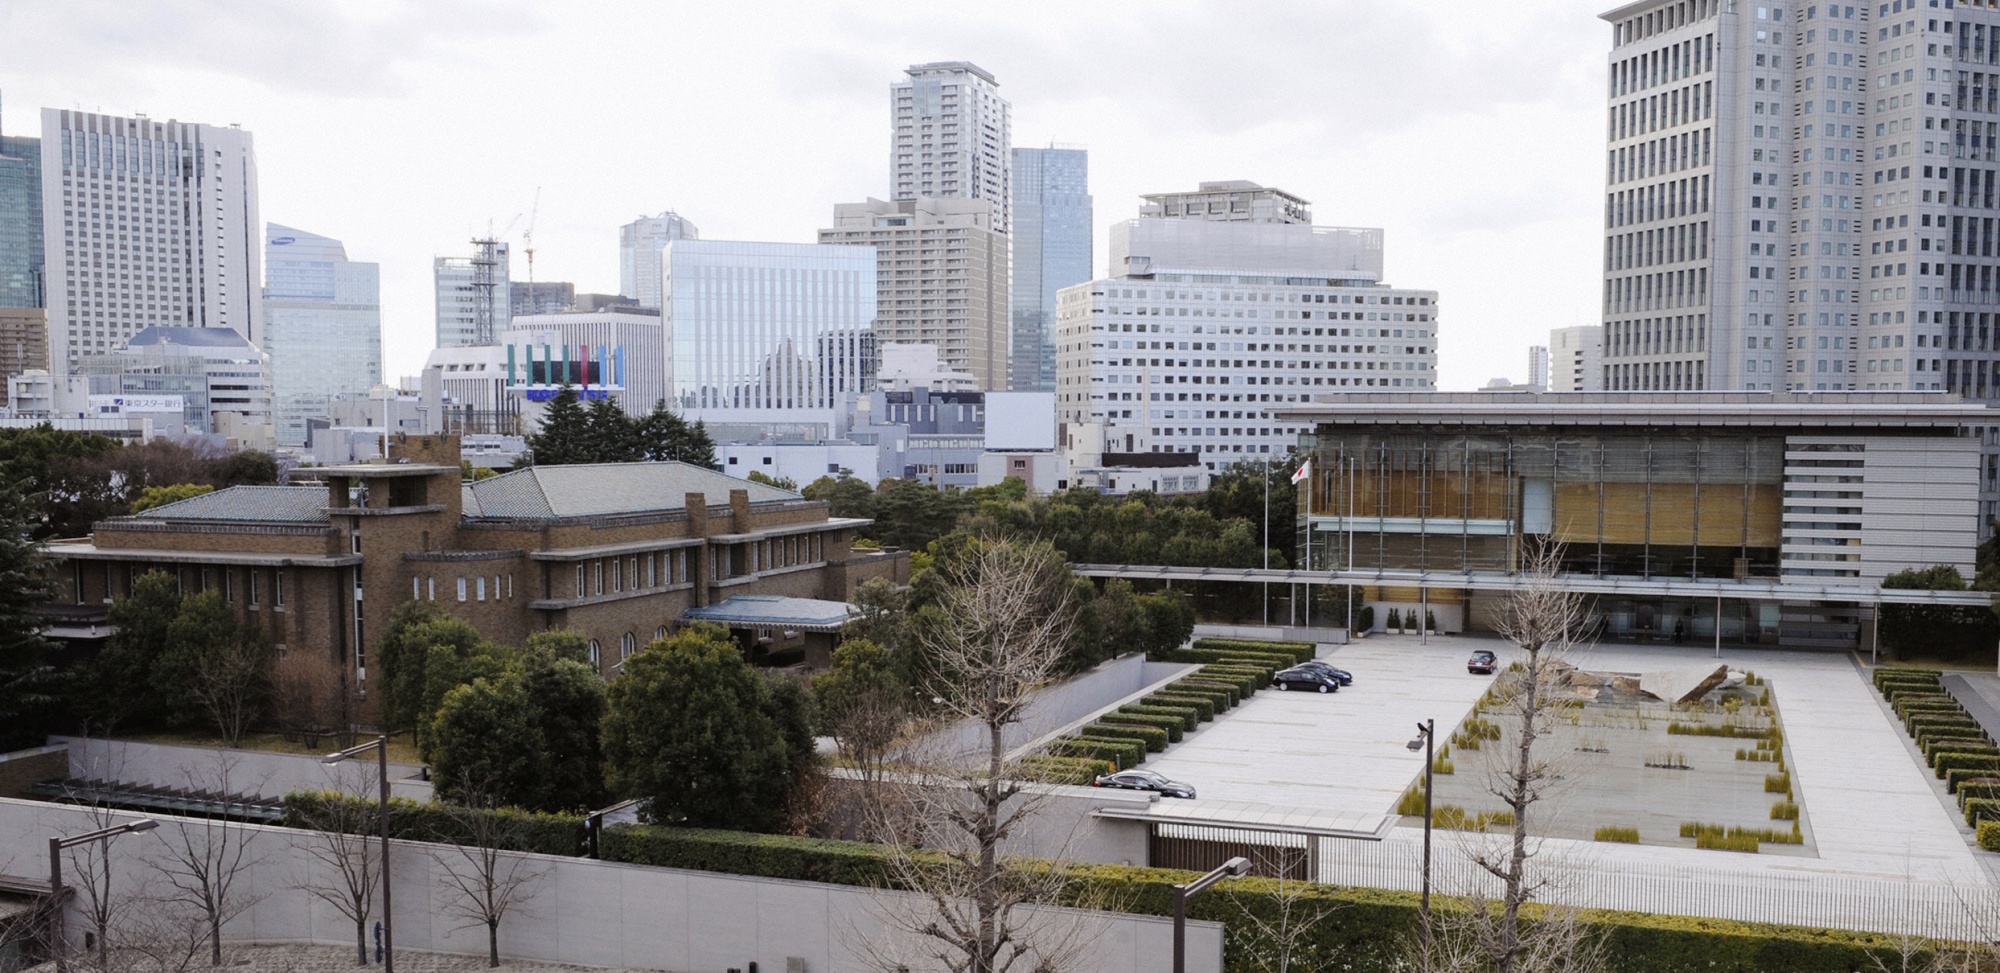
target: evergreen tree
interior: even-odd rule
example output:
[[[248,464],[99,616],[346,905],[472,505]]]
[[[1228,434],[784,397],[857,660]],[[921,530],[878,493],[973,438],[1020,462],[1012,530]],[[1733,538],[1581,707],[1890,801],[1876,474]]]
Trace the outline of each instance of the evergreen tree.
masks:
[[[689,427],[678,415],[668,408],[664,400],[659,400],[647,415],[636,423],[636,437],[642,458],[649,461],[663,462],[677,459],[677,450],[689,434]]]
[[[159,725],[167,717],[163,700],[155,684],[157,665],[171,641],[169,632],[181,609],[182,599],[177,578],[157,569],[134,579],[131,595],[115,601],[107,614],[113,632],[86,670],[83,682],[89,689],[78,699],[81,712],[102,727],[127,730]]]
[[[594,668],[581,660],[530,654],[520,683],[532,705],[535,723],[544,745],[547,765],[545,792],[536,801],[524,805],[538,810],[551,811],[586,809],[602,806],[604,774],[601,734],[606,705],[606,684]]]
[[[55,596],[55,585],[48,573],[41,545],[32,540],[32,504],[23,502],[18,492],[0,493],[0,752],[41,743],[60,705],[59,694],[67,680],[41,659],[49,644],[40,633],[41,623],[35,609]]]
[[[582,462],[599,463],[634,462],[642,458],[637,425],[612,398],[592,400],[585,413],[585,436]]]
[[[673,459],[712,470],[720,470],[720,464],[715,455],[713,442],[702,421],[697,421],[688,431],[677,447]]]
[[[572,386],[564,384],[545,410],[538,432],[526,439],[533,462],[539,465],[566,465],[586,462],[589,420],[576,389]]]
[[[836,518],[854,518],[875,519],[875,490],[868,483],[844,471],[837,479],[831,475],[822,477],[807,485],[802,492],[806,499],[826,502],[830,504],[829,516]]]
[[[433,774],[440,799],[456,803],[489,802],[501,805],[540,808],[549,792],[549,774],[560,765],[552,758],[536,719],[535,701],[520,679],[509,674],[479,679],[454,687],[442,700],[426,734]]]

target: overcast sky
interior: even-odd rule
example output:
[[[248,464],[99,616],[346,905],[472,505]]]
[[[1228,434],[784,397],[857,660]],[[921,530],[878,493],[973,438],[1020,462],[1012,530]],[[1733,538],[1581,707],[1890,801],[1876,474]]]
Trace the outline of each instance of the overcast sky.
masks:
[[[1109,224],[1136,216],[1139,193],[1192,189],[1199,180],[1249,179],[1309,198],[1317,224],[1385,227],[1389,282],[1441,291],[1441,387],[1473,388],[1498,375],[1526,378],[1526,349],[1553,327],[1596,323],[1601,173],[1605,1],[1549,0],[1441,4],[1399,0],[1152,0],[928,4],[826,0],[649,0],[0,0],[0,89],[8,134],[36,134],[41,106],[240,125],[256,134],[263,219],[342,239],[351,259],[380,262],[387,375],[414,375],[434,340],[430,259],[465,253],[473,234],[512,223],[515,248],[539,186],[535,278],[616,292],[618,225],[670,207],[696,222],[704,238],[812,242],[837,203],[888,195],[889,86],[910,63],[969,59],[995,74],[1012,106],[1015,145],[1070,143],[1090,149],[1097,273],[1104,274]]]

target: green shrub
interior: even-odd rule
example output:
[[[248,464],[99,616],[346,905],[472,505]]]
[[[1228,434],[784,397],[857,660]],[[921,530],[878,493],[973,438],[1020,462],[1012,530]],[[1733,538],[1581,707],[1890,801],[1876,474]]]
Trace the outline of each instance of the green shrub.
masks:
[[[1770,818],[1774,820],[1787,820],[1796,821],[1799,813],[1798,805],[1790,800],[1781,800],[1773,804],[1770,811]]]
[[[1906,732],[1913,737],[1922,729],[1940,727],[1979,730],[1979,725],[1969,716],[1955,716],[1924,714],[1914,714],[1904,720]]]
[[[1950,751],[1938,753],[1932,760],[1932,765],[1941,779],[1949,772],[1958,770],[1979,772],[1985,776],[2000,776],[2000,751],[1992,752],[1963,752]]]
[[[1308,661],[1316,657],[1317,649],[1313,643],[1296,641],[1238,639],[1222,637],[1205,637],[1192,643],[1197,648],[1234,649],[1276,653],[1286,656],[1291,664]]]
[[[1232,679],[1241,680],[1248,677],[1251,691],[1270,686],[1272,670],[1261,667],[1254,667],[1231,663],[1218,663],[1205,666],[1200,670],[1203,675],[1213,674]]]
[[[1432,770],[1434,774],[1443,775],[1455,774],[1455,767],[1452,761],[1446,756],[1441,754],[1435,757]]]
[[[1098,719],[1100,723],[1115,725],[1136,725],[1156,727],[1167,733],[1169,742],[1179,742],[1185,731],[1185,721],[1182,717],[1121,712],[1107,713]]]
[[[1096,737],[1084,737],[1070,736],[1053,741],[1047,748],[1047,754],[1055,757],[1078,758],[1101,760],[1111,764],[1114,771],[1128,769],[1139,765],[1145,760],[1146,747],[1141,741]]]
[[[1080,736],[1135,740],[1144,744],[1148,753],[1162,752],[1169,744],[1167,732],[1156,727],[1133,725],[1118,725],[1098,723],[1082,727],[1077,731]]]
[[[1773,733],[1774,727],[1749,726],[1732,723],[1714,724],[1694,722],[1670,721],[1666,731],[1671,735],[1682,735],[1752,739],[1765,738]]]
[[[2000,851],[2000,821],[1983,821],[1976,826],[1976,839],[1980,848],[1990,851]]]
[[[1260,681],[1260,674],[1253,671],[1243,671],[1228,667],[1213,665],[1202,666],[1198,673],[1202,679],[1224,682],[1236,688],[1239,699],[1246,698],[1252,695],[1266,683]]]
[[[1956,792],[1961,804],[1965,801],[1972,799],[1980,798],[2000,800],[2000,783],[1963,783]]]
[[[1782,772],[1777,774],[1765,775],[1764,791],[1768,793],[1781,793],[1791,795],[1789,772]]]
[[[469,815],[490,815],[500,820],[502,827],[490,833],[504,836],[501,845],[509,850],[561,856],[583,855],[588,840],[582,815],[541,813],[512,808],[483,810],[394,798],[390,802],[390,828],[392,837],[404,840],[460,844],[474,844]],[[317,822],[340,821],[359,823],[359,828],[351,833],[378,834],[377,800],[352,797],[336,792],[300,792],[288,793],[284,799],[285,826],[319,831]]]
[[[1922,746],[1926,761],[1933,769],[1937,769],[1940,760],[1948,756],[1961,755],[1979,755],[2000,759],[2000,749],[1981,741],[1970,740],[1962,739],[1933,739]]]
[[[1074,785],[1090,785],[1097,776],[1115,772],[1118,768],[1110,761],[1090,758],[1038,755],[1024,758],[1021,762],[1022,772],[1033,779],[1050,783]]]
[[[1640,831],[1635,827],[1605,826],[1595,829],[1594,840],[1601,842],[1632,843],[1640,843]]]
[[[1991,783],[2000,784],[2000,775],[1989,769],[1966,768],[1949,770],[1943,773],[1949,793],[1956,794],[1962,786],[1969,782]]]
[[[1873,675],[1874,684],[1879,688],[1891,683],[1914,684],[1936,686],[1940,684],[1942,673],[1934,670],[1899,668],[1877,668]]]
[[[1930,729],[1913,738],[1920,750],[1924,753],[1927,764],[1932,754],[1942,749],[1956,749],[1964,747],[1983,747],[1992,745],[1988,737],[1980,731],[1957,729]]]
[[[1141,703],[1147,706],[1170,706],[1191,708],[1196,711],[1198,722],[1213,721],[1216,710],[1213,702],[1209,697],[1174,693],[1163,691],[1144,698]]]
[[[1425,796],[1421,784],[1413,784],[1402,794],[1398,804],[1398,814],[1408,816],[1422,816],[1424,808]]]
[[[1118,712],[1125,714],[1171,717],[1181,720],[1183,731],[1191,731],[1197,728],[1200,721],[1198,711],[1189,707],[1158,705],[1143,703],[1123,705]]]
[[[1513,822],[1512,812],[1504,810],[1481,812],[1469,815],[1460,805],[1434,805],[1432,818],[1434,827],[1448,830],[1485,831],[1490,828],[1511,826]]]
[[[1217,695],[1226,702],[1218,705],[1218,712],[1232,708],[1240,703],[1243,693],[1242,687],[1238,683],[1217,678],[1206,678],[1196,675],[1178,681],[1169,688],[1176,692],[1205,692]]]
[[[1982,820],[2000,820],[2000,801],[1992,798],[1965,798],[1961,795],[1961,803],[1967,824],[1976,827]]]

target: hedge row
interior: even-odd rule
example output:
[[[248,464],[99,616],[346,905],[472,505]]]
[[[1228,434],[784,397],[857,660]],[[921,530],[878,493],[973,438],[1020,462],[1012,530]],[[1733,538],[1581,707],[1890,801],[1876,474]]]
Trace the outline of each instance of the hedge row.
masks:
[[[1989,753],[2000,757],[2000,749],[1987,744],[1983,737],[1927,737],[1919,746],[1927,764],[1935,768],[1937,756],[1942,753]]]
[[[2000,852],[2000,821],[1983,821],[1977,825],[1975,830],[1977,843],[1984,850]]]
[[[1904,720],[1906,729],[1912,736],[1920,729],[1927,727],[1954,727],[1978,729],[1978,724],[1969,716],[1960,715],[1956,716],[1917,714]]]
[[[1024,769],[1037,779],[1051,783],[1074,785],[1090,785],[1097,776],[1115,772],[1117,768],[1109,761],[1099,759],[1045,755],[1025,757],[1021,763]]]
[[[1882,689],[1893,683],[1938,686],[1941,681],[1941,672],[1933,670],[1892,667],[1881,667],[1874,670],[1873,679],[1876,688]]]
[[[1253,666],[1237,663],[1219,663],[1204,666],[1200,671],[1204,675],[1215,675],[1240,681],[1247,680],[1248,690],[1253,691],[1268,687],[1271,682],[1270,676],[1274,669],[1261,666]]]
[[[1147,753],[1163,752],[1168,743],[1168,734],[1163,730],[1148,726],[1095,723],[1081,728],[1077,732],[1079,736],[1134,740],[1144,743]]]
[[[1975,827],[1983,820],[2000,820],[2000,800],[1982,797],[1970,798],[1961,793],[1961,803],[1967,824]]]
[[[1144,743],[1140,741],[1098,737],[1071,736],[1058,739],[1048,746],[1049,755],[1058,757],[1081,758],[1103,761],[1111,765],[1110,772],[1132,768],[1143,762],[1146,750]]]
[[[2000,777],[2000,753],[1975,753],[1945,752],[1937,755],[1931,762],[1939,778],[1944,778],[1952,772],[1963,772],[1968,776]]]
[[[1979,768],[1961,768],[1946,770],[1942,775],[1947,784],[1948,792],[1956,795],[1962,785],[1975,781],[2000,783],[2000,775],[1991,766]]]
[[[1209,682],[1202,682],[1192,679],[1184,679],[1168,686],[1162,693],[1178,696],[1193,697],[1208,700],[1213,713],[1219,715],[1234,707],[1236,695],[1225,685]]]
[[[1205,696],[1190,695],[1167,691],[1161,691],[1141,700],[1142,704],[1148,706],[1164,706],[1188,708],[1196,711],[1198,722],[1213,721],[1217,710],[1212,699]]]
[[[1195,675],[1181,680],[1173,685],[1177,690],[1206,692],[1219,694],[1228,701],[1226,708],[1232,708],[1240,703],[1241,699],[1248,694],[1240,683],[1207,676]]]
[[[1178,716],[1166,716],[1154,714],[1130,713],[1121,711],[1106,714],[1099,719],[1100,723],[1135,725],[1156,727],[1166,732],[1170,743],[1180,741],[1186,729],[1185,720]]]
[[[488,832],[502,847],[517,851],[564,856],[583,855],[588,843],[583,815],[538,813],[512,808],[481,810],[436,803],[421,803],[401,798],[390,799],[390,832],[395,839],[456,844],[476,844],[474,817],[488,815],[498,819],[500,826]],[[378,802],[334,792],[297,792],[284,796],[284,825],[309,830],[332,830],[371,835],[379,834]]]
[[[1198,711],[1190,707],[1159,705],[1144,702],[1136,704],[1128,704],[1120,707],[1117,712],[1130,715],[1142,715],[1174,718],[1181,721],[1181,727],[1184,732],[1191,732],[1197,728],[1200,722]]]
[[[1207,637],[1195,641],[1192,645],[1196,648],[1242,649],[1283,654],[1289,657],[1291,664],[1308,661],[1315,657],[1317,652],[1315,644],[1301,641],[1259,640],[1216,637]]]
[[[1605,933],[1607,967],[1626,973],[1816,973],[1823,971],[1872,969],[1896,959],[1895,945],[1889,937],[1847,932],[1632,913],[1587,912],[1584,919]],[[1187,903],[1189,918],[1223,922],[1230,942],[1257,935],[1258,928],[1276,926],[1288,903],[1291,916],[1331,909],[1334,920],[1316,923],[1301,937],[1293,957],[1297,969],[1337,968],[1365,973],[1380,973],[1403,968],[1418,930],[1418,897],[1416,893],[1280,883],[1266,878],[1228,880]],[[609,861],[875,888],[892,888],[896,885],[885,849],[863,843],[617,824],[605,829],[602,852]],[[1191,879],[1190,872],[1108,865],[1073,865],[1076,901],[1116,901],[1124,913],[1171,916],[1174,885]],[[1247,973],[1255,960],[1233,948],[1224,955],[1227,973]]]

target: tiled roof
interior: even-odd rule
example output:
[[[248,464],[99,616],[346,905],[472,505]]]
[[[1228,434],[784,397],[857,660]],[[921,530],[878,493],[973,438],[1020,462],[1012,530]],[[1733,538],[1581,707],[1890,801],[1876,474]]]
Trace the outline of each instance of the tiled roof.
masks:
[[[683,617],[690,621],[705,621],[745,627],[770,628],[792,628],[819,632],[837,631],[846,623],[860,614],[858,607],[845,602],[766,595],[737,595],[711,605],[686,610]]]
[[[150,509],[133,515],[134,519],[155,520],[278,523],[327,523],[328,494],[324,487],[290,486],[237,486]]]
[[[731,490],[746,489],[752,503],[799,499],[798,494],[680,462],[597,464],[529,467],[466,485],[465,516],[514,519],[547,519],[619,515],[682,509],[688,492],[702,492],[710,504],[726,503]]]

